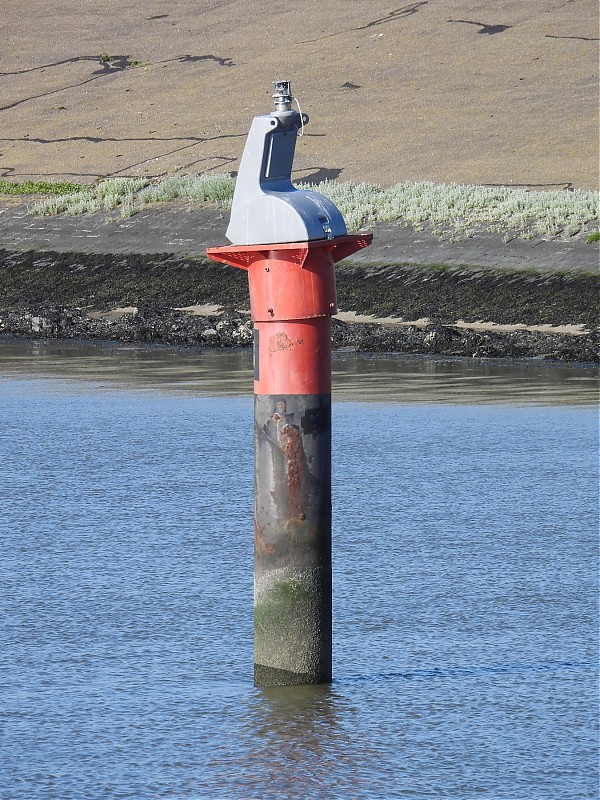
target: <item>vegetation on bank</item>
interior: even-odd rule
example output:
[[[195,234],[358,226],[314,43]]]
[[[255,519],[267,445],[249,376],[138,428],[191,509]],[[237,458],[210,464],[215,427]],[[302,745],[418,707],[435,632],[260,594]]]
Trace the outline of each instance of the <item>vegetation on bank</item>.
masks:
[[[176,199],[185,199],[198,203],[220,204],[229,208],[232,200],[235,180],[227,174],[196,177],[182,176],[170,176],[154,184],[145,178],[115,178],[102,181],[95,185],[83,188],[77,194],[52,196],[33,203],[29,209],[30,214],[51,215],[63,213],[73,215],[101,211],[109,211],[119,207],[123,216],[130,217],[148,205],[170,201]]]
[[[61,182],[35,181],[25,181],[20,183],[6,180],[0,180],[0,194],[9,195],[26,195],[39,194],[46,195],[50,194],[55,195],[66,195],[81,191],[84,187],[79,184],[65,181]]]
[[[517,236],[527,239],[543,236],[569,236],[584,235],[589,243],[599,240],[598,231],[590,232],[590,226],[599,219],[600,194],[594,191],[533,191],[515,188],[449,184],[437,184],[428,181],[399,183],[387,190],[376,184],[326,181],[317,185],[298,183],[299,188],[312,189],[329,197],[340,209],[351,232],[377,222],[397,222],[410,224],[418,230],[427,225],[435,234],[470,237],[481,231],[501,233],[508,239]],[[144,178],[117,178],[104,180],[92,186],[82,187],[75,184],[47,184],[50,196],[35,202],[29,208],[30,213],[40,215],[68,214],[73,215],[119,208],[123,216],[131,216],[150,204],[165,202],[179,198],[198,203],[216,204],[226,208],[230,207],[235,184],[234,179],[225,173],[195,177],[175,175],[154,183]],[[27,184],[20,184],[21,190],[12,189],[10,193],[25,193]],[[0,192],[5,191],[2,185],[10,182],[0,182]],[[39,188],[44,184],[30,184]]]

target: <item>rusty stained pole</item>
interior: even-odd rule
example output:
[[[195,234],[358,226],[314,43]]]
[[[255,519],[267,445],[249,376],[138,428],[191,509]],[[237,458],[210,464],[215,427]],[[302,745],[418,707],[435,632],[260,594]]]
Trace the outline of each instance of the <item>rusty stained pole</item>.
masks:
[[[332,202],[318,193],[298,190],[291,184],[291,169],[298,128],[309,121],[292,110],[289,82],[278,82],[273,114],[255,118],[244,150],[227,234],[234,246],[208,249],[209,258],[248,270],[251,310],[254,323],[255,561],[254,620],[254,679],[257,686],[328,683],[332,676],[331,505],[331,316],[337,312],[334,263],[371,243],[371,234],[347,235],[344,221]]]

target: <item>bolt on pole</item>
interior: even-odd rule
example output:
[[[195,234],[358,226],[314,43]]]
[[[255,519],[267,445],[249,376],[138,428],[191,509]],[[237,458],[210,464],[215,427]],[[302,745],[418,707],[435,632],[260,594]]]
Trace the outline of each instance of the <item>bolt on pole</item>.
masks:
[[[233,246],[207,249],[209,258],[247,270],[254,332],[254,435],[255,457],[254,569],[254,679],[257,686],[325,683],[332,679],[331,471],[331,316],[337,312],[334,263],[371,243],[371,234],[348,235],[342,215],[332,202],[316,192],[295,189],[290,179],[298,129],[308,123],[308,117],[293,110],[290,81],[275,82],[275,110],[253,120],[240,165],[227,235]]]

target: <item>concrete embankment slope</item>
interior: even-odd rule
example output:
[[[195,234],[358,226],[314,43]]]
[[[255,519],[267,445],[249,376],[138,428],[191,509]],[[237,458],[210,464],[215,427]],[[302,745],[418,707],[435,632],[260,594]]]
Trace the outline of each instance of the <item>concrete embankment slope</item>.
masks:
[[[203,256],[206,246],[222,244],[227,215],[213,208],[192,209],[181,204],[150,208],[128,220],[112,214],[43,218],[27,216],[23,204],[6,202],[0,206],[0,312],[4,334],[56,337],[94,337],[182,344],[243,345],[249,341],[247,277],[243,271],[208,262]],[[337,266],[338,305],[342,313],[336,323],[334,344],[368,350],[443,353],[499,356],[542,355],[586,362],[597,358],[598,292],[598,246],[579,239],[570,241],[514,240],[503,244],[500,237],[488,234],[453,242],[397,225],[376,226],[373,247]],[[217,319],[208,319],[206,306],[231,310]],[[518,326],[516,331],[501,329],[497,326]]]
[[[209,0],[129,3],[116,0],[88,3],[77,0],[3,0],[0,63],[0,177],[92,180],[108,176],[157,176],[180,170],[186,173],[236,170],[251,118],[270,109],[271,80],[288,77],[311,121],[297,150],[295,178],[375,181],[387,186],[404,180],[598,189],[598,8],[596,0],[523,0],[499,3],[428,0],[403,3],[300,0],[296,2]]]

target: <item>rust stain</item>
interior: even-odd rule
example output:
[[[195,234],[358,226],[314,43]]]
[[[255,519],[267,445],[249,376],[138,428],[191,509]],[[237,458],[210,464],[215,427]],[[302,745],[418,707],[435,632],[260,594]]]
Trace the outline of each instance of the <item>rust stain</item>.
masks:
[[[270,544],[266,542],[264,531],[264,527],[260,526],[255,521],[254,532],[254,541],[255,551],[257,554],[269,556],[274,554],[275,548]]]
[[[280,505],[282,517],[286,519],[286,524],[293,522],[303,530],[307,512],[310,503],[309,488],[311,480],[307,457],[304,450],[302,430],[293,423],[294,414],[288,413],[286,399],[277,399],[272,415],[264,426],[263,431],[280,456],[274,459],[275,483],[285,488],[285,495],[277,500],[278,505],[282,499],[284,504]]]
[[[284,331],[275,334],[269,338],[269,342],[268,349],[271,353],[289,350],[293,347],[293,343]]]
[[[286,483],[290,515],[300,518],[303,513],[302,506],[304,464],[301,434],[297,427],[287,423],[281,430],[281,444],[285,456],[286,472]]]

